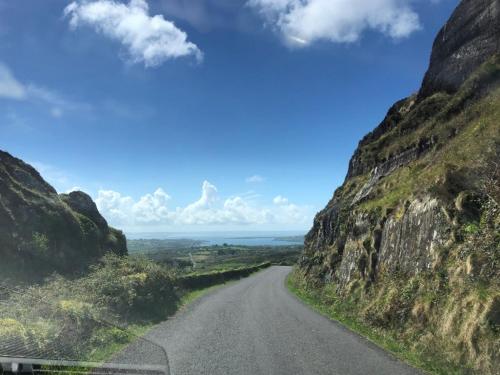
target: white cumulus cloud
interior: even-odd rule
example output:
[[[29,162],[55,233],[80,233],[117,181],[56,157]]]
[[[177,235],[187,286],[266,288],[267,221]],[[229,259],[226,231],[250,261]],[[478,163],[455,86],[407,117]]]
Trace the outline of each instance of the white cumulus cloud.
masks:
[[[99,190],[97,198],[95,200],[96,205],[103,216],[114,225],[121,226],[125,226],[134,222],[133,212],[133,208],[135,204],[134,200],[128,196],[123,196],[119,193],[111,190]]]
[[[201,197],[196,201],[188,205],[184,208],[177,208],[176,215],[176,224],[181,225],[226,225],[233,224],[238,225],[259,224],[263,224],[271,218],[271,213],[265,208],[256,206],[250,197],[233,196],[223,200],[218,196],[218,192],[216,187],[207,181],[203,181]]]
[[[305,46],[318,40],[325,40],[338,43],[349,43],[357,41],[365,30],[374,30],[396,39],[406,37],[420,28],[419,16],[411,7],[412,0],[248,0],[247,4],[256,10],[266,21],[270,25],[282,34],[288,44],[299,47]]]
[[[167,203],[171,197],[160,188],[153,193],[144,195],[137,201],[128,196],[124,196],[117,192],[110,190],[100,190],[95,201],[98,208],[105,218],[115,225],[120,226],[131,226],[143,224],[161,224],[170,223],[172,216],[167,207]]]
[[[208,181],[203,181],[201,197],[196,201],[188,205],[184,208],[178,208],[176,214],[176,219],[177,223],[192,225],[193,224],[210,224],[219,220],[216,216],[216,211],[214,206],[218,199],[218,193],[217,188]]]
[[[148,4],[145,0],[131,0],[126,4],[113,0],[101,0],[89,1],[81,0],[70,3],[64,10],[64,15],[70,19],[70,26],[74,29],[83,25],[91,26],[98,32],[113,40],[120,42],[127,50],[132,62],[136,63],[143,62],[147,68],[160,65],[167,60],[190,55],[195,56],[198,61],[202,60],[202,53],[196,45],[188,40],[187,34],[175,26],[173,22],[167,20],[161,15],[150,16]]]
[[[152,194],[148,194],[142,197],[138,202],[134,204],[133,208],[133,212],[137,221],[146,223],[155,222],[160,222],[164,220],[169,220],[171,214],[168,212],[167,203],[170,199],[170,196],[164,192],[160,187]]]
[[[289,203],[288,199],[280,195],[278,195],[273,199],[273,203],[277,205],[285,205]]]
[[[270,224],[293,225],[308,224],[312,217],[311,206],[301,206],[289,203],[287,199],[280,196],[279,204],[268,206],[258,204],[253,196],[233,196],[223,199],[219,196],[217,188],[208,181],[203,181],[200,198],[182,208],[170,209],[167,204],[171,197],[162,189],[158,189],[152,194],[147,194],[137,200],[111,190],[100,190],[95,200],[98,208],[105,218],[113,225],[130,230],[138,228],[155,230],[170,227],[179,227],[245,225],[265,225]]]

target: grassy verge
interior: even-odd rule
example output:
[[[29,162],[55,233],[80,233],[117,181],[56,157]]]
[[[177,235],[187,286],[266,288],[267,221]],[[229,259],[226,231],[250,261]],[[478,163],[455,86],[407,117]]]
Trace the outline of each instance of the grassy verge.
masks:
[[[101,347],[97,348],[90,354],[88,358],[87,362],[103,363],[110,359],[114,355],[118,353],[122,350],[129,345],[142,337],[147,334],[147,332],[153,328],[155,324],[149,323],[144,323],[142,324],[136,324],[128,326],[125,331],[126,335],[124,340],[112,342],[108,344]]]
[[[127,327],[127,330],[130,334],[130,339],[125,342],[119,343],[113,343],[94,352],[89,361],[100,363],[114,355],[139,338],[147,334],[150,330],[154,328],[155,324],[151,323],[145,323],[143,324],[137,324]],[[222,287],[236,283],[239,280],[228,280],[217,284],[193,290],[185,290],[180,298],[175,311],[172,315],[176,312],[187,307],[196,301],[209,293]],[[247,277],[262,270],[264,268],[256,267],[252,267],[252,272],[242,277]],[[245,269],[243,267],[238,269]]]
[[[197,300],[204,296],[210,292],[221,287],[236,282],[234,281],[229,281],[227,282],[210,286],[205,288],[189,291],[184,294],[181,298],[180,300],[179,309],[185,308],[186,307]]]
[[[151,322],[145,322],[128,326],[126,330],[127,336],[123,341],[110,343],[102,347],[97,348],[89,355],[88,362],[103,363],[105,362],[134,342],[145,336],[148,332],[154,328],[156,324]],[[187,291],[182,294],[177,305],[177,309],[173,312],[170,312],[170,316],[174,314],[178,311],[187,307],[194,302],[210,292],[235,281],[225,283],[216,285],[196,290]],[[66,371],[62,373],[65,375]],[[71,374],[71,372],[66,373]]]
[[[5,287],[0,295],[0,356],[16,357],[25,352],[35,353],[37,357],[51,359],[71,359],[77,362],[106,362],[125,347],[144,336],[155,325],[166,320],[182,308],[216,288],[250,275],[271,264],[267,263],[256,266],[202,274],[180,276],[172,269],[144,258],[108,256],[81,278],[71,279],[55,276],[42,284],[32,285],[21,290]],[[12,343],[16,344],[16,351],[11,351]]]
[[[396,338],[396,335],[388,331],[375,328],[362,321],[360,318],[355,316],[355,309],[347,303],[332,300],[323,289],[307,286],[294,271],[287,277],[286,284],[289,290],[301,300],[321,314],[340,323],[352,331],[364,337],[373,343],[389,352],[399,359],[430,374],[443,375],[460,374],[464,374],[463,369],[457,367],[441,359],[437,352],[431,358],[428,353],[423,353],[416,350],[412,347],[410,343],[402,342]]]
[[[104,361],[121,350],[134,341],[147,334],[150,330],[154,328],[155,324],[148,322],[149,323],[135,324],[127,327],[127,331],[131,334],[131,339],[123,343],[114,343],[96,352],[92,355],[91,361],[99,362]],[[192,290],[185,290],[179,293],[181,295],[175,311],[171,311],[169,316],[173,315],[178,311],[187,307],[199,299],[211,292],[224,286],[236,283],[240,279],[235,279],[231,280],[228,280],[212,285]],[[248,267],[239,267],[236,271],[249,270],[249,273],[244,273],[241,278],[250,276],[262,270],[262,266],[267,267],[267,264],[263,264],[258,266]],[[228,271],[234,271],[236,270],[225,270]]]
[[[183,308],[200,298],[212,291],[219,288],[223,286],[229,285],[237,282],[240,279],[225,279],[227,280],[199,289],[189,290],[181,297],[180,301],[179,308]],[[240,278],[248,277],[254,274],[263,270],[271,265],[270,263],[264,263],[259,265],[248,267],[241,267],[234,270],[226,270],[223,272],[232,271],[242,271],[249,270],[238,276]],[[202,276],[207,274],[199,274]]]
[[[103,363],[114,355],[122,350],[135,341],[145,336],[148,332],[154,328],[156,324],[151,322],[146,322],[142,323],[127,326],[126,332],[129,334],[126,340],[119,342],[114,342],[109,344],[94,351],[89,357],[88,361],[90,362]],[[234,281],[208,287],[201,289],[184,292],[180,298],[175,311],[170,313],[170,317],[178,311],[187,307],[194,302],[210,292],[223,286],[235,282]]]

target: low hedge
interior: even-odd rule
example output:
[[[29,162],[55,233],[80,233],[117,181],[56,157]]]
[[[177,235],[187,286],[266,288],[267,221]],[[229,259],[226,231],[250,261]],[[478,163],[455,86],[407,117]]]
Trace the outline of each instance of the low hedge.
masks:
[[[195,275],[179,276],[171,269],[160,265],[144,258],[122,257],[115,255],[107,255],[83,277],[71,280],[60,276],[54,276],[41,285],[33,285],[21,290],[6,288],[0,297],[0,355],[7,356],[41,357],[74,360],[89,360],[105,356],[111,349],[120,347],[135,338],[134,334],[127,330],[127,327],[144,327],[165,320],[178,308],[182,296],[186,291],[196,290],[247,276],[257,271],[270,266],[270,262],[250,267]]]
[[[183,289],[199,289],[209,287],[218,284],[248,276],[253,273],[260,270],[271,266],[271,262],[266,262],[255,266],[236,269],[202,274],[197,274],[182,276],[177,279],[177,285]]]

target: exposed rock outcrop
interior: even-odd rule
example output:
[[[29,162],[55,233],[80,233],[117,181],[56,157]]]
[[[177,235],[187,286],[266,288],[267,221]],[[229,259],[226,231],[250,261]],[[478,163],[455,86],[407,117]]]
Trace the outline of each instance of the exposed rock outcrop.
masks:
[[[360,152],[362,147],[379,139],[384,134],[397,126],[415,103],[415,99],[413,96],[401,100],[395,103],[389,110],[383,121],[371,132],[365,136],[363,138],[359,143],[359,145],[349,163],[347,178],[358,176],[368,172],[375,167],[379,160],[373,160],[369,161],[363,160]]]
[[[82,192],[58,195],[54,188],[47,183],[33,167],[5,152],[0,151],[0,254],[3,266],[11,264],[21,268],[36,267],[41,273],[55,271],[66,273],[81,269],[107,252],[111,251],[120,254],[127,254],[126,243],[123,233],[109,227],[106,221],[99,213],[96,206],[89,196]]]
[[[379,126],[361,140],[350,162],[346,178],[325,208],[316,215],[312,228],[305,238],[304,252],[299,261],[298,274],[307,284],[326,291],[325,299],[344,303],[349,314],[381,329],[392,330],[412,347],[434,351],[455,365],[463,364],[480,374],[492,374],[500,365],[500,343],[492,339],[500,328],[491,316],[499,316],[500,282],[499,256],[500,252],[500,208],[498,204],[498,162],[500,146],[500,51],[500,0],[463,0],[438,35],[433,47],[430,66],[418,94],[399,101],[393,106]],[[338,295],[332,299],[332,290]]]
[[[419,269],[430,261],[429,235],[419,223],[424,223],[427,229],[435,227],[431,237],[441,239],[447,237],[451,229],[449,223],[444,223],[439,213],[449,204],[441,200],[439,196],[431,196],[424,184],[419,187],[419,180],[412,181],[413,186],[405,186],[411,181],[397,180],[394,175],[408,168],[432,168],[428,165],[415,167],[415,163],[427,159],[432,160],[466,124],[456,125],[449,121],[459,116],[473,101],[464,102],[463,97],[471,98],[479,90],[493,91],[498,85],[498,46],[500,35],[499,0],[463,0],[456,9],[447,24],[439,33],[433,47],[431,63],[418,98],[414,96],[398,101],[390,110],[380,125],[362,139],[351,160],[345,183],[336,191],[328,206],[316,216],[313,227],[306,237],[304,255],[300,263],[305,270],[313,270],[317,276],[340,280],[340,286],[345,285],[352,272],[364,273],[359,266],[361,251],[359,245],[355,251],[351,241],[363,242],[363,238],[359,236],[360,228],[359,206],[377,206],[371,202],[383,200],[383,195],[397,195],[398,199],[390,204],[380,202],[378,209],[387,211],[374,213],[370,208],[369,222],[365,223],[366,235],[371,238],[375,230],[381,231],[382,250],[377,256],[379,268],[391,270],[410,270],[410,264]],[[489,60],[491,67],[477,74],[478,68]],[[407,210],[403,219],[393,217],[395,213]],[[445,185],[446,173],[441,179],[436,175],[436,179]],[[472,79],[473,73],[480,76],[471,83],[464,85]],[[446,186],[435,190],[447,190]],[[422,204],[422,200],[433,203]],[[452,195],[459,192],[447,192]]]
[[[419,99],[425,98],[437,92],[443,91],[451,93],[456,92],[465,81],[476,69],[493,55],[500,53],[500,0],[463,0],[458,6],[447,23],[440,30],[435,40],[432,51],[429,68],[425,76],[419,94]]]
[[[426,196],[420,199],[413,200],[408,206],[400,218],[395,215],[391,215],[384,225],[382,230],[378,260],[379,272],[401,272],[412,277],[422,271],[431,270],[438,256],[439,249],[444,246],[451,238],[453,229],[444,212],[439,200]]]
[[[356,194],[351,204],[353,206],[369,196],[375,186],[381,179],[397,169],[419,158],[422,154],[428,150],[431,144],[428,141],[427,143],[423,143],[404,151],[399,154],[392,157],[388,160],[378,165],[371,171],[369,180],[363,186]]]

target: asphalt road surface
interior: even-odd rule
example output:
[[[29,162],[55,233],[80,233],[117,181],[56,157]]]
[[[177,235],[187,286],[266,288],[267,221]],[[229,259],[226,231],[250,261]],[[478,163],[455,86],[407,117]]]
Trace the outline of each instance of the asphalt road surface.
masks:
[[[224,375],[228,374],[271,375],[327,374],[331,375],[420,374],[420,372],[408,366],[366,340],[315,312],[291,295],[284,283],[291,267],[271,267],[252,276],[209,293],[169,320],[154,328],[146,337],[166,348],[168,355],[171,373],[175,375],[196,374]],[[133,345],[127,355],[134,356]]]

